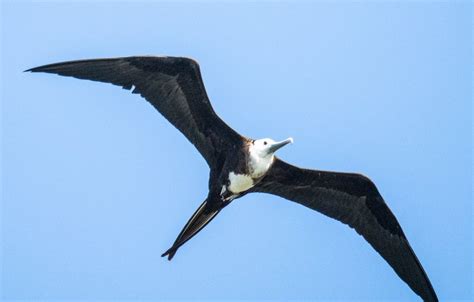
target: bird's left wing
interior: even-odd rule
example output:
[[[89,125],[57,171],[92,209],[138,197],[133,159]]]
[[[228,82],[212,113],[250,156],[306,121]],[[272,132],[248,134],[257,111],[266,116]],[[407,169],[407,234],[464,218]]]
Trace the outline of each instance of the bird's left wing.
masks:
[[[268,174],[254,187],[253,191],[274,194],[296,202],[342,222],[353,228],[369,242],[372,246],[390,265],[395,271],[411,288],[415,292],[426,301],[438,301],[436,294],[421,264],[409,244],[397,220],[382,198],[374,184],[366,177],[359,174],[341,173],[303,169],[296,167],[276,158]]]
[[[241,136],[221,120],[214,111],[206,93],[202,79],[198,63],[192,59],[181,57],[164,57],[143,56],[71,61],[46,65],[26,70],[33,72],[43,72],[108,83],[120,86],[126,89],[133,89],[132,93],[138,93],[148,101],[170,122],[187,137],[190,142],[195,146],[211,167],[215,163],[217,151],[230,147],[241,142]]]

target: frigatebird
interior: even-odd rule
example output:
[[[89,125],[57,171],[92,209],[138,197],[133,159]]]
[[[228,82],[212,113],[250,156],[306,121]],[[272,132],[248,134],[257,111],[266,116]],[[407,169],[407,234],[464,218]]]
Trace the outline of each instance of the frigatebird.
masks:
[[[428,277],[410,245],[400,225],[372,181],[361,174],[324,171],[299,168],[284,161],[275,156],[276,151],[286,145],[293,142],[292,137],[282,141],[275,141],[269,138],[253,139],[241,135],[230,127],[215,113],[205,90],[198,63],[193,59],[182,57],[133,56],[127,57],[71,61],[46,65],[30,69],[25,71],[53,73],[60,75],[114,84],[140,95],[149,102],[194,145],[206,161],[210,169],[207,197],[191,217],[182,230],[173,244],[162,256],[167,256],[170,261],[179,248],[199,232],[224,208],[234,200],[252,192],[262,192],[276,195],[310,208],[348,225],[365,238],[372,247],[381,255],[408,286],[425,301],[439,301]]]

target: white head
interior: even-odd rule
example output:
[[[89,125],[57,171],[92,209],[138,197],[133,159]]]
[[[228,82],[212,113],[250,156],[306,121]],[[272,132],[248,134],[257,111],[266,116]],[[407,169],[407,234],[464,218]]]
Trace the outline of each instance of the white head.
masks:
[[[278,142],[276,142],[273,140],[269,138],[263,138],[265,139],[260,139],[253,141],[252,151],[256,153],[255,154],[261,158],[263,158],[272,157],[277,150],[286,145],[290,143],[293,143],[293,139],[291,138]]]

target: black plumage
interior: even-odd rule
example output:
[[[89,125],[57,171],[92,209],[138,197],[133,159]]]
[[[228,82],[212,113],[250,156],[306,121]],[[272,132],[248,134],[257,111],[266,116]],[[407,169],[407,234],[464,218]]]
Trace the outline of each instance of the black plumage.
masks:
[[[253,174],[256,166],[252,161],[252,150],[257,150],[256,142],[237,133],[216,115],[207,96],[201,76],[199,66],[194,60],[180,57],[122,57],[124,58],[84,60],[52,64],[34,68],[27,70],[33,72],[44,72],[109,83],[121,86],[143,96],[194,145],[205,159],[210,168],[209,193],[206,199],[189,220],[170,249],[162,255],[171,259],[179,248],[203,228],[227,205],[235,199],[252,192],[270,193],[296,202],[342,222],[353,228],[368,241],[371,245],[390,265],[395,271],[410,287],[416,293],[426,301],[438,301],[436,294],[424,270],[409,244],[397,220],[370,179],[359,174],[341,173],[303,169],[290,165],[272,155],[270,164],[262,174]],[[250,181],[251,187],[241,191],[233,191],[230,181],[240,184]],[[236,181],[231,178],[232,173],[251,177]],[[279,148],[289,142],[273,143]]]
[[[241,136],[228,126],[215,113],[207,96],[201,76],[198,63],[188,58],[162,57],[125,57],[127,58],[82,60],[47,65],[27,70],[33,72],[44,72],[108,83],[120,86],[142,96],[148,101],[170,122],[188,138],[195,146],[211,167],[216,164],[215,160],[218,156],[218,151],[241,143]]]
[[[366,239],[372,246],[392,267],[399,276],[418,294],[425,300],[432,301],[437,299],[435,292],[421,264],[409,244],[397,220],[382,198],[372,181],[363,175],[358,174],[333,172],[303,169],[296,167],[278,159],[276,159],[266,177],[252,189],[253,191],[274,194],[293,201],[347,224]]]

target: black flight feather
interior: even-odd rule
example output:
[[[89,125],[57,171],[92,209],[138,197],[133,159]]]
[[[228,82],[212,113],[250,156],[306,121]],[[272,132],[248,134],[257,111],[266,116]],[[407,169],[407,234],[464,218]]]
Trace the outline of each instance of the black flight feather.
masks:
[[[274,194],[298,203],[344,223],[348,225],[365,238],[369,243],[389,264],[399,276],[403,280],[409,285],[411,289],[426,301],[439,301],[429,279],[422,266],[412,249],[397,220],[382,198],[373,182],[365,176],[359,174],[343,173],[313,170],[298,168],[276,158],[270,170],[260,183],[255,186],[251,191]]]
[[[208,98],[202,79],[198,63],[191,59],[180,57],[162,57],[142,56],[140,57],[128,57],[71,61],[46,65],[26,70],[30,72],[43,72],[114,84],[127,89],[134,87],[133,93],[138,93],[148,101],[166,118],[192,142],[211,167],[215,164],[216,157],[225,150],[241,142],[241,136],[220,119],[214,111]]]

